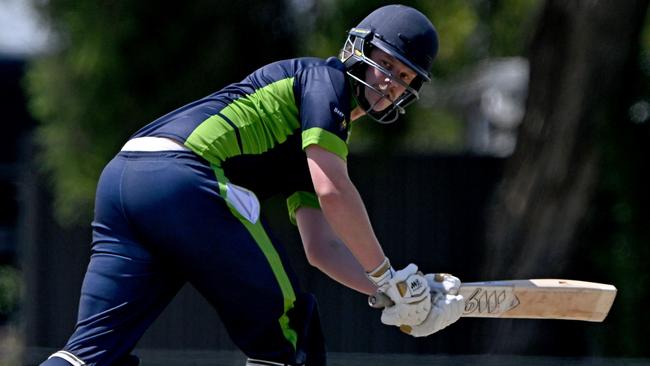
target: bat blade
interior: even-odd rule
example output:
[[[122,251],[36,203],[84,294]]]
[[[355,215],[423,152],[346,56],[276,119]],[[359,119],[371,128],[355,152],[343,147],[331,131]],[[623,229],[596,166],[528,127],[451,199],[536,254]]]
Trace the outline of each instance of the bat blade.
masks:
[[[485,282],[462,283],[459,293],[465,298],[465,307],[463,317],[500,318],[554,319],[602,322],[608,314],[616,295],[617,290],[613,285],[598,283],[572,280],[552,279],[532,279],[528,280],[493,281]],[[378,293],[369,297],[369,305],[376,308],[381,308],[392,305],[392,301],[384,294]]]
[[[613,303],[617,291],[615,287],[611,285],[584,281],[553,279],[532,279],[528,280],[500,281],[465,283],[461,288],[460,293],[465,299],[465,306],[464,317],[526,318],[533,319],[557,319],[602,322],[607,315]]]

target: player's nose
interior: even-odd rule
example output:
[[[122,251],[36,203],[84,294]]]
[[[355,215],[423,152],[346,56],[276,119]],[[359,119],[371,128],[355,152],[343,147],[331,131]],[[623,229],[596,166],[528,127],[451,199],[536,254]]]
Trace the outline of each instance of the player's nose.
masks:
[[[388,82],[390,96],[392,100],[396,100],[405,91],[405,87],[400,83],[395,81],[391,78],[386,78],[389,79],[389,84]]]

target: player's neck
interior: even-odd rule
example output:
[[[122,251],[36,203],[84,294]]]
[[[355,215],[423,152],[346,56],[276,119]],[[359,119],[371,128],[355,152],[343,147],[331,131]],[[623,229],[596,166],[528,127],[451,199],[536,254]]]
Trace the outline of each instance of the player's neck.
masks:
[[[365,115],[366,113],[360,106],[356,106],[351,112],[351,113],[350,117],[351,121],[354,121],[361,117]]]

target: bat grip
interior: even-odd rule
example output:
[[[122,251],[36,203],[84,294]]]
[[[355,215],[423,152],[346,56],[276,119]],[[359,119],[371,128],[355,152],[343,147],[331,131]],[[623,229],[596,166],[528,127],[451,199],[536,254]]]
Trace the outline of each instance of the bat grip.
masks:
[[[369,296],[368,299],[368,303],[370,307],[381,309],[394,305],[394,302],[385,294],[381,292],[377,292],[374,294]]]

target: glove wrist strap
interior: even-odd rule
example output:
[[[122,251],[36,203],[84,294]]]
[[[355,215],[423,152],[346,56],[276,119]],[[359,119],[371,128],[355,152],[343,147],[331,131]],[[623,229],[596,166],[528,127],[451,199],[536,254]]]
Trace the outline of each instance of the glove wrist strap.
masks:
[[[393,278],[395,272],[392,267],[387,256],[384,260],[380,265],[374,269],[366,273],[366,275],[376,286],[380,288],[387,284],[390,279]]]

